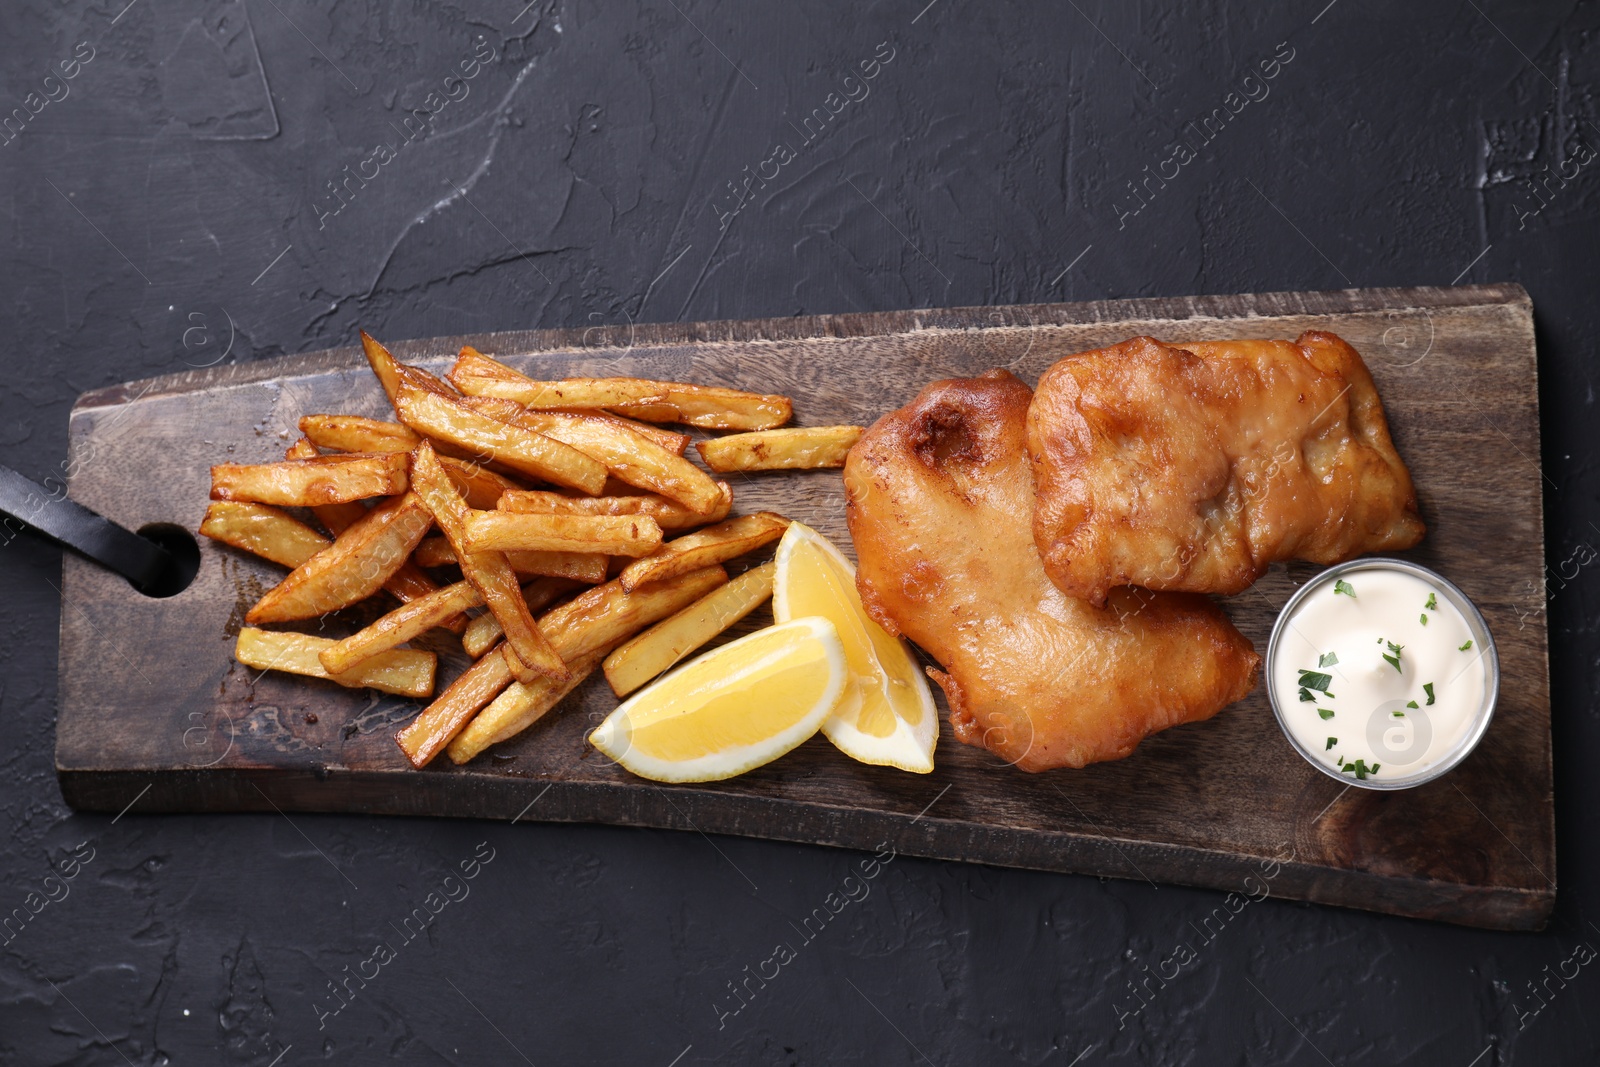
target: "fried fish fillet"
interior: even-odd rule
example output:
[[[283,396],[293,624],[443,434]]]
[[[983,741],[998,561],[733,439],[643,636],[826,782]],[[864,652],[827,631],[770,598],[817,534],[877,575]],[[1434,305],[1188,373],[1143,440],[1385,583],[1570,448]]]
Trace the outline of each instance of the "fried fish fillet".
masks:
[[[1125,584],[1160,590],[1234,594],[1248,588],[1275,560],[1300,559],[1329,565],[1368,552],[1408,548],[1424,536],[1410,474],[1393,446],[1375,385],[1359,354],[1335,334],[1311,331],[1296,340],[1244,340],[1170,345],[1145,337],[1062,358],[1043,375],[1028,415],[1028,443],[1037,489],[1033,534],[1046,571],[1065,594],[1102,604],[1111,588]]]
[[[994,370],[979,378],[944,380],[926,387],[911,404],[880,419],[850,452],[845,468],[850,531],[859,557],[857,584],[868,613],[890,632],[910,637],[946,668],[928,671],[947,694],[956,737],[1030,771],[1123,758],[1147,735],[1186,722],[1205,719],[1252,690],[1259,660],[1250,643],[1206,597],[1121,589],[1105,609],[1067,598],[1050,582],[1034,549],[1031,527],[1034,490],[1024,443],[1031,390],[1006,371]]]

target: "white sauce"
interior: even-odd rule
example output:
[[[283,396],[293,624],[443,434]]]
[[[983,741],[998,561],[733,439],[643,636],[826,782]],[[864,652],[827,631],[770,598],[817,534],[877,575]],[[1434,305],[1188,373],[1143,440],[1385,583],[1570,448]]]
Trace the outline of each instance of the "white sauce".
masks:
[[[1410,778],[1450,755],[1481,713],[1489,678],[1482,650],[1465,617],[1440,589],[1422,577],[1379,564],[1342,573],[1337,584],[1329,580],[1299,601],[1280,634],[1268,678],[1287,728],[1312,756],[1351,778]],[[1432,701],[1425,686],[1432,683]]]

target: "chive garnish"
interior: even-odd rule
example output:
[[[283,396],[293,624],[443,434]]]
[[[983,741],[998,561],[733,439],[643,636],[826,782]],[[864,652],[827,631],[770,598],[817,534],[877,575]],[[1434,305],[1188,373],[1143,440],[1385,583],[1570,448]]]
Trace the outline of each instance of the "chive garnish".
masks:
[[[1335,665],[1339,662],[1337,655],[1333,651],[1319,656],[1318,667],[1323,667]]]
[[[1435,593],[1431,592],[1425,605],[1425,609],[1430,611],[1437,610],[1437,602]]]
[[[1340,769],[1345,773],[1352,773],[1359,779],[1364,780],[1368,775],[1376,770],[1378,766],[1368,767],[1363,759],[1359,759],[1351,763],[1343,765]]]
[[[1349,583],[1341,579],[1335,581],[1335,595],[1343,594],[1355,598],[1356,594]]]
[[[1335,713],[1330,709],[1317,708],[1317,711],[1321,719],[1326,720],[1331,719]]]
[[[1407,703],[1406,707],[1412,709],[1417,709],[1420,707],[1415,700],[1412,700]]]
[[[1331,749],[1337,742],[1337,738],[1329,736],[1325,746],[1325,751]]]
[[[1404,711],[1397,710],[1392,711],[1391,716],[1395,718],[1401,718],[1405,717]]]
[[[1434,683],[1425,683],[1423,687],[1427,695],[1426,704],[1432,706],[1435,702]]]
[[[1379,771],[1381,764],[1375,763],[1369,768],[1369,772],[1375,775]]]
[[[1419,616],[1421,625],[1426,626],[1428,625],[1428,615],[1425,613],[1423,613]]]
[[[1382,658],[1389,663],[1399,672],[1403,673],[1400,666],[1399,655],[1404,647],[1392,642],[1384,642],[1389,650],[1389,653],[1384,654]]]
[[[1457,649],[1460,651],[1466,651],[1470,649],[1473,643],[1471,639],[1469,639]]]

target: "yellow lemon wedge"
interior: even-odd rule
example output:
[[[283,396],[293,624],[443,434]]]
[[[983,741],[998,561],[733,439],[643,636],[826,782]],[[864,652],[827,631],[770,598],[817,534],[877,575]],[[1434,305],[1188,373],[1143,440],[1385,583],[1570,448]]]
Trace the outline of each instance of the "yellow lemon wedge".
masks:
[[[726,779],[770,762],[811,738],[840,700],[849,679],[844,647],[832,622],[811,616],[768,627],[706,653],[643,689],[619,705],[588,737],[593,746],[635,774],[655,781],[683,783]]]
[[[920,773],[931,773],[938,732],[936,708],[926,679],[906,643],[892,636],[866,614],[855,584],[855,568],[836,546],[814,529],[796,522],[791,524],[777,548],[773,606],[777,622],[817,615],[832,621],[842,642],[850,676],[848,690],[820,729],[836,747],[858,761]]]

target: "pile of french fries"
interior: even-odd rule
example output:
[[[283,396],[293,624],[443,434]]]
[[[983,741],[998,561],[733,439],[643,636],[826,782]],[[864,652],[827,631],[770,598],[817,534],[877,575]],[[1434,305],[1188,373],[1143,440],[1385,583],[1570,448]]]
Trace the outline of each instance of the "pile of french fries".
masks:
[[[302,434],[279,463],[216,465],[201,534],[291,569],[247,614],[235,648],[238,662],[421,699],[434,696],[437,654],[402,646],[436,629],[452,632],[475,662],[396,735],[411,764],[423,768],[443,750],[458,765],[529,728],[598,668],[619,697],[638,689],[762,605],[773,593],[773,562],[730,578],[724,564],[779,541],[789,520],[769,512],[732,517],[733,491],[684,457],[692,439],[659,423],[735,432],[697,443],[702,462],[713,472],[840,467],[860,427],[782,428],[793,412],[790,398],[698,385],[627,378],[534,380],[468,347],[445,378],[403,363],[363,331],[362,348],[399,421],[312,413],[299,420]],[[386,593],[399,604],[366,627],[339,639],[261,626],[313,620]]]

